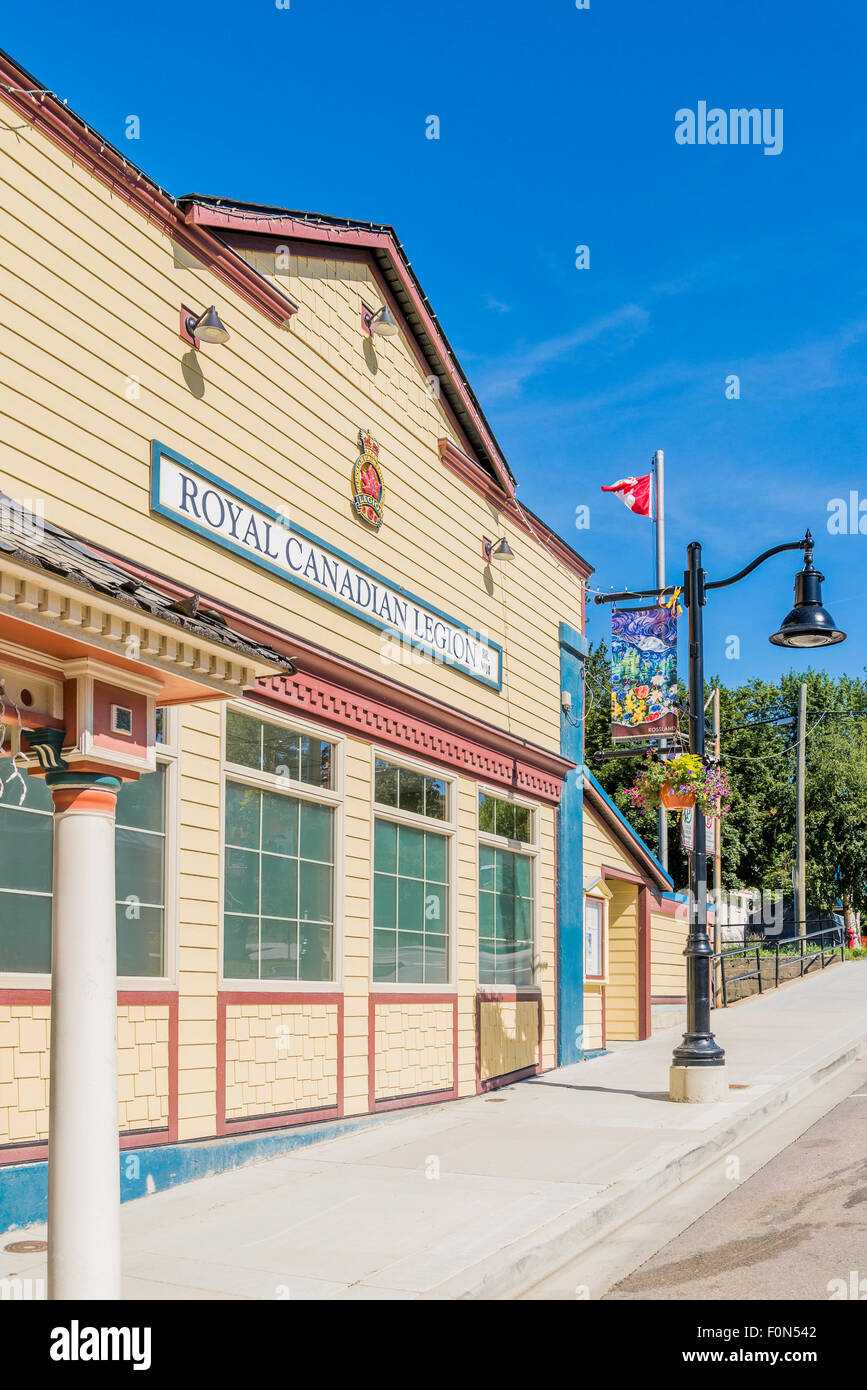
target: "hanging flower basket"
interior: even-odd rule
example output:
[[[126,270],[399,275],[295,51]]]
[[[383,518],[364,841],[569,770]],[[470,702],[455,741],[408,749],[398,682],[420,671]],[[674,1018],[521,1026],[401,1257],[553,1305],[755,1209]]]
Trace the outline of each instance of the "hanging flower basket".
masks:
[[[662,806],[667,810],[682,810],[694,807],[696,803],[696,797],[694,793],[686,792],[679,786],[670,783],[659,787],[659,799]]]
[[[665,760],[650,752],[632,788],[627,789],[626,794],[634,810],[651,811],[661,805],[667,810],[679,811],[697,806],[706,815],[724,815],[728,809],[729,784],[725,774],[717,765],[706,764],[695,754],[684,754]]]

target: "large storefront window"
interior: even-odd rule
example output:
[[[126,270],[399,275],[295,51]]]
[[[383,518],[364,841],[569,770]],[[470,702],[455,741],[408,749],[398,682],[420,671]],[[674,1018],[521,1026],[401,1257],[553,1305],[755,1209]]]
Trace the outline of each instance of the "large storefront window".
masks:
[[[334,977],[334,881],[335,807],[289,792],[289,783],[329,789],[333,779],[333,745],[229,709],[227,713],[226,746],[224,913],[224,977],[234,979],[329,981]],[[246,769],[257,777],[239,775],[233,768]]]
[[[534,855],[509,848],[499,840],[531,844],[533,832],[533,814],[530,809],[486,794],[479,794],[479,980],[481,984],[522,986],[534,984]]]
[[[116,803],[116,903],[118,976],[159,978],[166,974],[167,763],[161,762],[155,772],[121,786]],[[15,779],[4,788],[4,798],[0,805],[0,973],[49,974],[51,967],[51,936],[53,844],[53,811],[51,795],[43,779],[25,775],[26,795],[22,805],[17,805],[22,785]],[[1,758],[0,778],[4,783],[14,774],[10,758]]]
[[[418,821],[422,817],[437,820],[448,819],[448,788],[445,780],[402,768],[377,758],[375,770],[375,800],[378,805],[394,809],[389,817],[376,815],[374,833],[373,982],[441,984],[449,981],[449,836],[425,829]]]

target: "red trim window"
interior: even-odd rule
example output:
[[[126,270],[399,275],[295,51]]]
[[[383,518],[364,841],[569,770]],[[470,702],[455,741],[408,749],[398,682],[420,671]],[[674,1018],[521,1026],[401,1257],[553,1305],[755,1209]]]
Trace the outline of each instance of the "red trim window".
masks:
[[[604,983],[607,979],[607,903],[604,898],[587,896],[584,903],[584,964],[585,980],[589,983]]]

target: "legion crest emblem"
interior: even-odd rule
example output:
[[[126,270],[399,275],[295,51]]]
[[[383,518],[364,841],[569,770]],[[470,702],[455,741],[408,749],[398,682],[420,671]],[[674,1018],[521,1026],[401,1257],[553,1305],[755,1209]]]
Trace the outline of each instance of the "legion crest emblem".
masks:
[[[358,445],[360,452],[353,469],[353,506],[358,516],[376,530],[382,525],[384,507],[383,503],[384,485],[383,476],[379,458],[379,447],[368,430],[361,429],[358,436]]]

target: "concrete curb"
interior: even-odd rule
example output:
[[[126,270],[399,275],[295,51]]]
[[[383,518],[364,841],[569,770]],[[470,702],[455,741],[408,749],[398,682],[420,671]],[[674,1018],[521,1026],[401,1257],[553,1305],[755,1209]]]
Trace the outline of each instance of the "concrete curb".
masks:
[[[731,1118],[726,1117],[696,1140],[691,1133],[681,1152],[654,1160],[570,1211],[422,1295],[422,1300],[486,1300],[509,1299],[521,1293],[641,1213],[683,1183],[731,1152],[733,1145],[749,1137],[854,1061],[867,1040],[867,1030],[862,1025],[857,1035],[844,1045],[840,1043],[798,1074],[758,1096]]]

